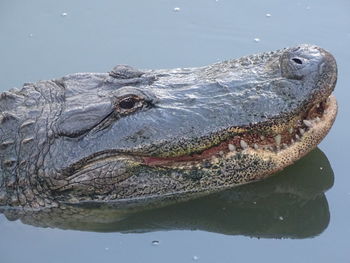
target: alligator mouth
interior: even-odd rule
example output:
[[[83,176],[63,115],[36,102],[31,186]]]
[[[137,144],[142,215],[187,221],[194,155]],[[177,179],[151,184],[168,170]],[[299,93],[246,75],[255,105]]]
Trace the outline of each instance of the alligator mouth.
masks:
[[[300,114],[281,127],[269,127],[270,130],[278,130],[278,133],[269,133],[261,127],[256,127],[252,125],[243,132],[234,135],[227,140],[220,143],[201,152],[188,155],[173,157],[142,157],[143,164],[149,166],[173,167],[190,168],[198,166],[198,164],[213,163],[218,162],[219,159],[227,159],[236,154],[242,153],[253,154],[260,156],[269,156],[269,158],[277,159],[282,156],[290,154],[290,160],[281,167],[282,168],[292,163],[312,150],[326,135],[330,129],[335,119],[337,111],[337,104],[335,96],[331,95],[319,103],[312,105],[309,110]],[[238,128],[233,129],[238,131]]]

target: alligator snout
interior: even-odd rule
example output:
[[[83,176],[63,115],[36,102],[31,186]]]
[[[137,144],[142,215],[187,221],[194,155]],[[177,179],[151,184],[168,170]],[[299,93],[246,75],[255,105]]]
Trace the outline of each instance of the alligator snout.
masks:
[[[294,48],[286,49],[280,58],[281,76],[291,81],[299,81],[304,84],[299,86],[299,90],[300,94],[311,94],[307,104],[313,103],[314,104],[325,100],[332,92],[336,84],[337,76],[337,67],[335,59],[329,52],[317,46],[311,45],[301,45]]]
[[[333,72],[336,67],[336,63],[334,57],[330,53],[323,49],[319,47],[310,45],[302,45],[295,48],[288,49],[281,55],[280,61],[282,76],[287,78],[292,79],[300,80],[306,77],[311,77],[315,78],[327,71]]]

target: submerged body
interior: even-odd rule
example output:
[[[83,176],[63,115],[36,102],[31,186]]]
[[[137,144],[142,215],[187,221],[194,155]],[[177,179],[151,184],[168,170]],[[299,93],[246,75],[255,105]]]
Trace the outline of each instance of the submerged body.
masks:
[[[302,45],[297,47],[249,56],[204,67],[166,70],[152,70],[140,71],[127,66],[117,66],[109,73],[84,73],[69,75],[59,79],[27,84],[21,89],[2,93],[0,100],[0,158],[1,164],[0,187],[0,205],[38,208],[58,205],[62,203],[105,202],[130,202],[169,198],[181,198],[201,195],[264,178],[292,163],[314,148],[328,132],[335,118],[337,109],[335,98],[330,96],[336,84],[337,72],[335,60],[327,51],[315,46]]]

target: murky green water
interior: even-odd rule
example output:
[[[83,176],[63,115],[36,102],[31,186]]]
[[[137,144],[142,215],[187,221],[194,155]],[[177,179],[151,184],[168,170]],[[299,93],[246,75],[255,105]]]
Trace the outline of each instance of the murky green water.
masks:
[[[205,65],[221,60],[302,43],[316,44],[331,51],[338,61],[339,79],[335,93],[338,99],[340,111],[336,122],[330,133],[317,149],[300,161],[277,176],[260,183],[250,185],[189,202],[134,214],[111,214],[107,211],[99,210],[86,212],[82,209],[68,209],[64,215],[57,213],[28,215],[22,221],[9,221],[17,218],[15,213],[0,214],[0,262],[243,262],[349,262],[350,182],[348,175],[349,92],[345,89],[349,86],[350,66],[350,2],[346,0],[327,1],[323,0],[309,0],[291,1],[287,0],[251,1],[212,0],[96,1],[49,1],[45,0],[21,1],[5,0],[0,3],[0,85],[2,91],[28,82],[56,77],[75,72],[106,72],[117,64],[127,64],[142,68],[164,68]]]

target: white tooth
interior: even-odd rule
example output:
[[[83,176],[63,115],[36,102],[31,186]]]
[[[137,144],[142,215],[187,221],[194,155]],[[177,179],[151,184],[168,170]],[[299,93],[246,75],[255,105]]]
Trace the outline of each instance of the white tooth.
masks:
[[[319,102],[316,106],[318,109],[320,107],[320,103]]]
[[[248,144],[243,140],[240,140],[240,145],[242,149],[247,149],[248,148]]]
[[[234,152],[232,151],[236,151],[236,149],[235,145],[231,144],[228,144],[228,147],[229,151]]]
[[[253,145],[254,149],[257,149],[255,150],[259,149],[259,146],[257,144],[255,144]]]
[[[285,149],[289,146],[287,144],[283,143],[282,146],[283,149]]]
[[[290,134],[292,134],[294,130],[292,127],[290,128],[288,129],[290,130],[288,130]]]
[[[312,126],[312,122],[308,120],[303,120],[303,122],[307,127],[311,127]]]
[[[266,139],[265,138],[265,136],[261,135],[260,138],[262,140]]]
[[[293,144],[295,142],[294,139],[291,139],[291,144]]]
[[[298,134],[295,134],[295,137],[298,141],[300,138]]]
[[[316,122],[320,122],[320,118],[318,117],[315,118]]]
[[[302,136],[305,132],[305,130],[301,128],[299,128],[299,131]]]
[[[223,151],[219,151],[219,155],[223,156],[224,154],[224,152]]]
[[[276,145],[279,146],[281,144],[281,140],[282,138],[280,134],[279,134],[274,137]]]
[[[219,159],[217,157],[213,156],[211,159],[212,163],[215,164],[219,162]]]

